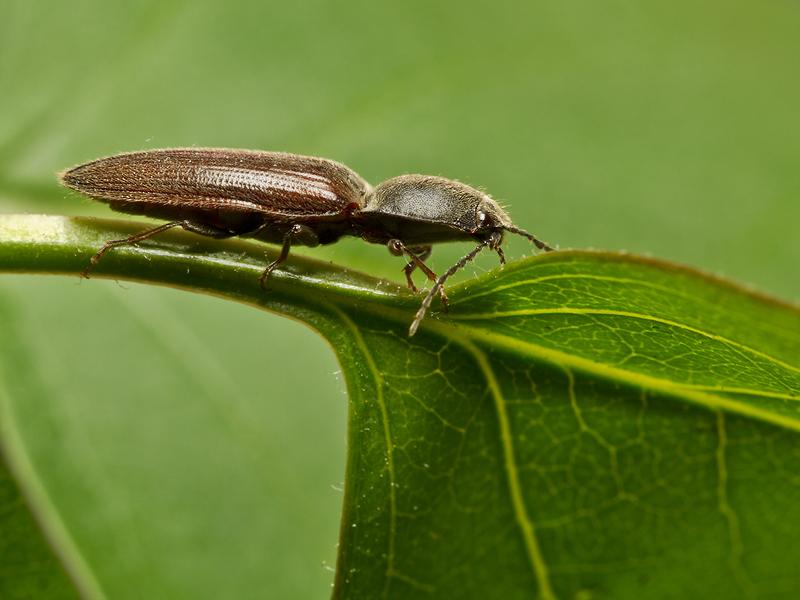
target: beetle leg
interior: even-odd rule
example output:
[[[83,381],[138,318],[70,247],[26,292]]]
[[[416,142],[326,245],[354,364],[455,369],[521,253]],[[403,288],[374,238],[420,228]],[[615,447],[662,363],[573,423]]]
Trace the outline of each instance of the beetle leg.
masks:
[[[81,273],[81,277],[88,279],[90,271],[101,259],[107,251],[114,247],[128,245],[132,245],[175,227],[179,226],[188,231],[219,239],[234,236],[235,234],[225,230],[184,220],[185,221],[174,221],[132,235],[127,238],[107,241],[92,257],[89,264]]]
[[[387,246],[393,255],[399,256],[405,253],[409,257],[410,261],[403,269],[406,276],[408,285],[415,293],[417,289],[411,278],[411,273],[417,268],[423,271],[430,281],[436,282],[438,277],[425,263],[424,260],[429,257],[432,251],[431,246],[421,246],[409,248],[400,239],[393,239],[388,242]],[[446,311],[449,305],[447,296],[443,287],[439,286],[438,290],[442,304]]]
[[[266,285],[271,273],[288,258],[289,252],[293,241],[297,239],[303,239],[304,245],[314,246],[318,244],[318,240],[316,235],[313,230],[306,226],[298,224],[294,224],[284,235],[282,248],[277,258],[267,266],[259,278],[259,283],[262,289],[266,291],[268,289]]]
[[[418,290],[414,283],[413,284],[412,275],[413,271],[418,267],[417,263],[412,260],[405,265],[403,269],[404,274],[405,274],[408,286],[415,294]],[[408,249],[421,261],[425,261],[432,253],[432,246],[419,246]]]
[[[498,244],[498,246],[494,248],[495,252],[498,254],[501,266],[506,264],[506,258],[504,252],[500,246]]]
[[[451,276],[475,258],[482,250],[488,246],[496,245],[496,237],[491,239],[482,241],[480,244],[447,270],[443,275],[439,277],[434,285],[423,300],[419,309],[409,329],[409,337],[414,336],[428,309],[438,288],[441,289],[445,281]]]

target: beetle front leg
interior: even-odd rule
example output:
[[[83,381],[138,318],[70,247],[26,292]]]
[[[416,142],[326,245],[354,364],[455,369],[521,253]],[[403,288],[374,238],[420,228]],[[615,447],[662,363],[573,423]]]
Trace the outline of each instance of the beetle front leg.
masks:
[[[388,242],[387,247],[392,255],[398,256],[407,255],[410,260],[403,269],[406,276],[408,286],[414,293],[418,291],[412,280],[411,275],[416,268],[420,268],[431,282],[436,282],[438,277],[424,262],[430,255],[432,251],[432,246],[420,246],[409,248],[400,239],[393,239]],[[449,305],[447,296],[444,289],[440,287],[439,291],[440,299],[446,311]]]
[[[267,266],[259,278],[259,283],[262,289],[266,291],[268,289],[266,285],[271,273],[288,258],[291,246],[293,241],[302,241],[303,245],[312,246],[318,245],[319,241],[314,231],[308,227],[300,224],[296,224],[291,226],[284,236],[281,250],[278,257]]]
[[[506,259],[505,254],[501,247],[499,245],[494,248],[495,251],[498,255],[501,266],[504,266],[506,263]]]
[[[408,287],[414,292],[419,292],[413,281],[412,276],[413,271],[418,267],[417,263],[412,260],[403,267],[403,271],[406,277]],[[419,260],[423,262],[429,258],[432,252],[432,246],[417,246],[409,249]]]

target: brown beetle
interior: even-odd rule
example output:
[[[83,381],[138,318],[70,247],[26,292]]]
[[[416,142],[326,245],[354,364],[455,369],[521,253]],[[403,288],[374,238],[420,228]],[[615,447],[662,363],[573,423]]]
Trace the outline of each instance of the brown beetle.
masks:
[[[332,243],[346,235],[357,236],[369,242],[386,244],[392,254],[410,259],[404,268],[408,286],[416,292],[411,274],[418,267],[433,283],[408,331],[413,336],[437,293],[447,308],[443,283],[486,247],[497,252],[502,263],[506,262],[501,247],[505,231],[525,236],[543,251],[553,249],[529,233],[515,227],[506,213],[487,194],[459,182],[435,176],[404,175],[387,180],[374,188],[345,165],[326,159],[285,153],[222,149],[188,149],[153,150],[116,155],[80,165],[61,173],[61,183],[88,196],[108,203],[113,210],[167,220],[165,224],[122,239],[108,241],[92,258],[84,277],[111,247],[134,244],[173,227],[216,238],[247,237],[283,245],[278,258],[266,267],[259,280],[263,288],[273,270],[287,259],[291,245],[312,246]],[[434,243],[476,239],[480,244],[439,277],[425,264]]]

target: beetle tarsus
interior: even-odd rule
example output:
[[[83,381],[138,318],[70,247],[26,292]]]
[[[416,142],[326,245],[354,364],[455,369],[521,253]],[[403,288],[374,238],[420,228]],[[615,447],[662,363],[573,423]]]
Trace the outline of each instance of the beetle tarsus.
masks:
[[[412,263],[407,263],[402,269],[405,275],[407,282],[407,286],[412,292],[416,293],[419,291],[412,279],[411,275],[417,266]]]
[[[449,300],[444,290],[443,285],[439,285],[439,293],[440,301],[442,305],[443,312],[449,312]]]

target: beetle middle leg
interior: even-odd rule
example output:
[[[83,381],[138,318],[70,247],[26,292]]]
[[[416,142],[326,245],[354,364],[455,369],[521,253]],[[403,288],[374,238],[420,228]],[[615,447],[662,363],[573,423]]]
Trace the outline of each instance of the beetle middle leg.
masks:
[[[267,282],[272,272],[287,259],[293,242],[299,242],[307,246],[315,246],[319,244],[318,238],[315,232],[310,228],[306,226],[298,224],[293,224],[284,235],[282,247],[278,257],[267,266],[259,278],[259,284],[263,290],[267,290]]]
[[[400,239],[393,239],[388,242],[387,246],[391,254],[398,256],[406,255],[410,260],[403,269],[407,280],[408,287],[414,292],[418,291],[414,284],[411,276],[414,270],[418,267],[424,273],[430,281],[436,282],[438,277],[424,262],[431,254],[432,250],[432,246],[417,246],[409,248]],[[439,287],[439,291],[440,299],[446,311],[449,305],[447,296],[443,287]]]
[[[216,239],[220,239],[232,237],[238,234],[211,226],[193,222],[188,220],[174,221],[132,235],[126,238],[108,241],[94,254],[90,260],[90,264],[81,272],[81,277],[88,279],[90,271],[98,263],[109,249],[119,246],[132,245],[175,227],[179,226],[188,231]]]

